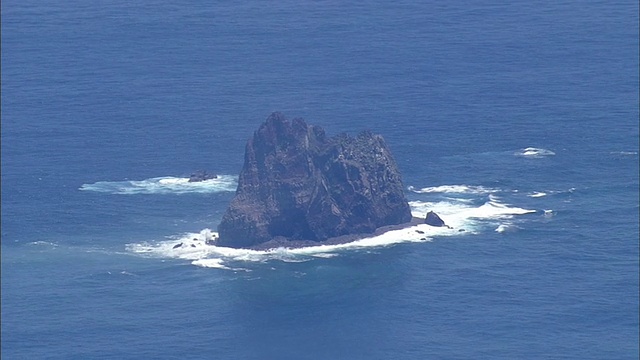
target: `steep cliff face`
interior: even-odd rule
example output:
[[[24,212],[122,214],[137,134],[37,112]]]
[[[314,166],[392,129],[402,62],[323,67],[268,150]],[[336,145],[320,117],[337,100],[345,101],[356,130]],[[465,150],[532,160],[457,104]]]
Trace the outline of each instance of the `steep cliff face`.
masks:
[[[366,131],[354,138],[344,134],[329,139],[322,128],[306,124],[302,119],[287,120],[281,113],[273,113],[247,143],[243,168],[240,174],[238,189],[218,228],[220,236],[217,245],[235,247],[250,247],[277,238],[319,241],[342,235],[370,233],[380,226],[401,224],[411,220],[411,213],[403,191],[403,184],[395,162],[382,137]]]

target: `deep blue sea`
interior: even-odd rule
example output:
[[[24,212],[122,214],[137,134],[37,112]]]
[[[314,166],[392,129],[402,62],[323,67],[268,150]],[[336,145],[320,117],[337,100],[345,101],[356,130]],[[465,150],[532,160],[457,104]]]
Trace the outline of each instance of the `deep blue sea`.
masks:
[[[1,357],[5,359],[635,359],[639,357],[639,40],[638,1],[307,1],[154,1],[2,0],[1,225]],[[383,136],[397,160],[414,214],[435,210],[454,230],[421,227],[423,236],[410,229],[342,246],[264,251],[233,250],[202,244],[217,226],[235,190],[247,139],[274,110],[324,127],[329,135],[370,130]],[[190,173],[200,168],[220,175],[218,179],[196,184],[185,183]]]

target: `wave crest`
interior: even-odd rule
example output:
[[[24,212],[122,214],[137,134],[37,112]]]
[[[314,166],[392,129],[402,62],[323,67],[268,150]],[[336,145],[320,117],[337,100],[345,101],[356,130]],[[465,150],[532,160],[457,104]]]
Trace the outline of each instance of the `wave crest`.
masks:
[[[78,189],[82,191],[91,191],[104,193],[128,195],[141,194],[170,194],[201,193],[234,192],[237,187],[237,177],[230,175],[220,175],[215,179],[211,179],[198,182],[189,182],[189,178],[169,177],[159,177],[142,180],[120,181],[102,181],[90,184],[84,184]]]
[[[443,193],[466,194],[488,194],[498,192],[499,190],[491,188],[480,186],[458,185],[439,185],[441,186],[428,187],[417,189],[413,186],[409,186],[408,190],[413,192],[422,194],[427,193]]]
[[[557,155],[553,151],[541,148],[530,147],[526,147],[528,148],[521,149],[515,152],[514,155],[519,156],[534,158],[537,158],[551,156]]]

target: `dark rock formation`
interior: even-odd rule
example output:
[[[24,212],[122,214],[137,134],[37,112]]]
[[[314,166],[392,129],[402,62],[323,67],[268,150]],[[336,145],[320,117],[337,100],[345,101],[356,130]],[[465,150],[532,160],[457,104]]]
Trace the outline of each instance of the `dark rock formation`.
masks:
[[[281,113],[273,113],[260,127],[246,145],[244,166],[240,174],[237,191],[218,228],[219,236],[216,245],[235,247],[253,247],[274,239],[278,242],[304,240],[318,242],[344,235],[370,233],[383,226],[401,224],[411,221],[412,217],[409,206],[403,192],[403,185],[395,162],[382,137],[366,131],[354,138],[344,134],[329,139],[322,128],[306,124],[302,119],[286,120]]]
[[[210,174],[205,171],[201,170],[198,170],[190,175],[188,183],[189,182],[199,182],[211,179],[216,179],[218,175],[212,174]]]
[[[439,227],[446,226],[444,222],[435,212],[431,211],[429,211],[426,216],[425,221],[425,223],[432,226]]]

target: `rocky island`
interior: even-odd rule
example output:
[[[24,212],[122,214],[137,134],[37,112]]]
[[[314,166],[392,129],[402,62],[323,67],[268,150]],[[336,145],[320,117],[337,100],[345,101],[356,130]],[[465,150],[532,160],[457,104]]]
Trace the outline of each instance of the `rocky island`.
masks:
[[[395,161],[383,138],[368,131],[364,131],[355,137],[343,134],[328,138],[321,127],[307,124],[303,119],[297,118],[290,121],[277,112],[270,115],[249,140],[246,146],[243,168],[240,173],[238,188],[218,227],[219,236],[215,245],[238,248],[268,248],[282,246],[293,247],[324,243],[331,244],[347,242],[392,228],[424,223],[424,219],[414,219],[403,191],[404,187]]]

